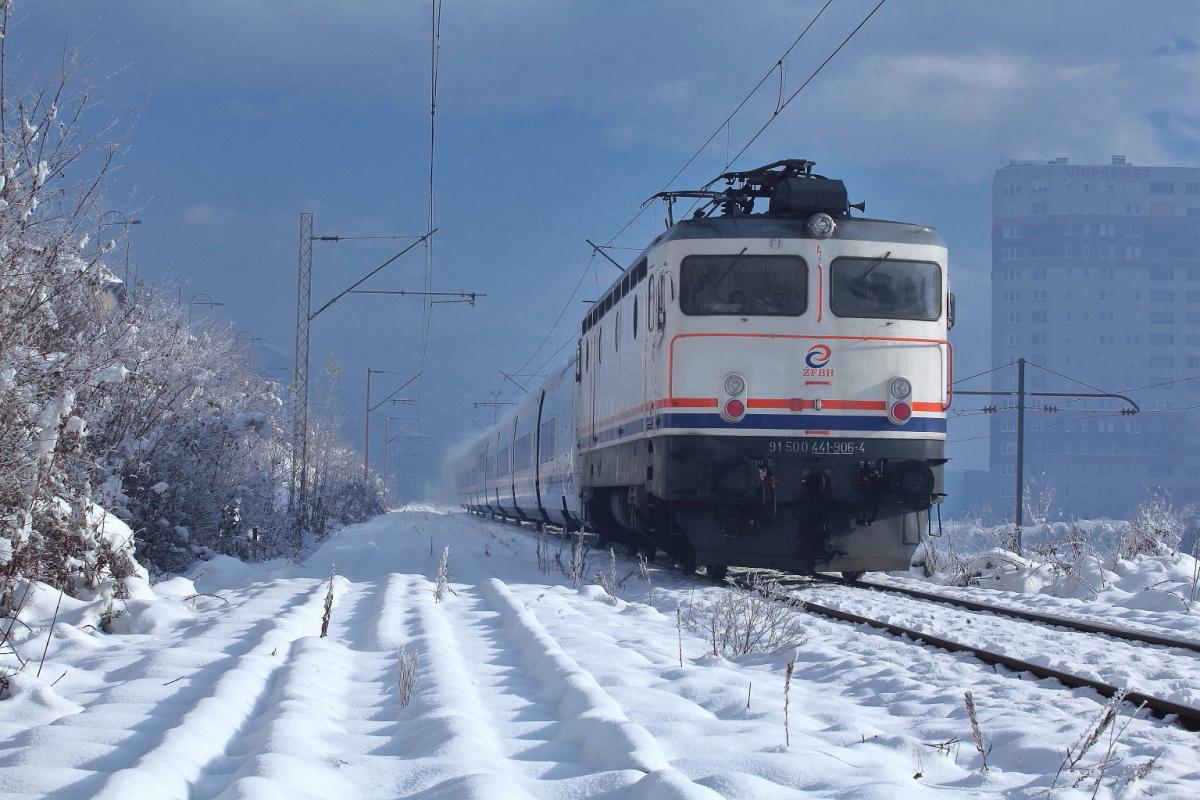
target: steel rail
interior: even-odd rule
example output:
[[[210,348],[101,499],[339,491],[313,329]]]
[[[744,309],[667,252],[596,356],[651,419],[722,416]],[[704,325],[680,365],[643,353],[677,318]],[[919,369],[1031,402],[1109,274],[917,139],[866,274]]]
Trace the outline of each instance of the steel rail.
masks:
[[[985,612],[1090,633],[1097,633],[1125,640],[1200,652],[1200,641],[1178,638],[1122,627],[1090,622],[1082,619],[1004,606],[999,606],[917,589],[867,581],[850,581],[836,577],[821,575],[823,579],[842,585],[860,587],[886,593],[898,593],[934,602],[961,607],[969,610]]]
[[[756,591],[768,598],[789,604],[802,610],[839,621],[864,625],[953,653],[966,653],[991,666],[1002,666],[1018,673],[1027,672],[1039,678],[1053,679],[1069,688],[1089,688],[1110,699],[1124,690],[1109,684],[1002,654],[957,642],[902,626],[804,600],[795,596],[771,591],[735,580],[733,584],[745,590]],[[1200,709],[1166,700],[1136,691],[1127,691],[1124,700],[1146,708],[1156,717],[1163,719],[1175,717],[1183,728],[1200,732]]]

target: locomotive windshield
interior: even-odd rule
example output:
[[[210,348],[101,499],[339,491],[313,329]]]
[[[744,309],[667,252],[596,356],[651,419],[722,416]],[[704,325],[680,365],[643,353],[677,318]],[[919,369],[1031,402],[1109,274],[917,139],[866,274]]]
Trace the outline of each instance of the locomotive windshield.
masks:
[[[801,257],[792,256],[747,254],[744,250],[739,254],[721,255],[696,255],[685,257],[681,265],[681,310],[688,315],[798,316],[804,313],[807,305],[807,265]]]
[[[941,314],[941,291],[940,270],[937,264],[930,262],[896,260],[885,258],[840,257],[834,260],[830,269],[830,309],[837,317],[886,318],[937,321]]]

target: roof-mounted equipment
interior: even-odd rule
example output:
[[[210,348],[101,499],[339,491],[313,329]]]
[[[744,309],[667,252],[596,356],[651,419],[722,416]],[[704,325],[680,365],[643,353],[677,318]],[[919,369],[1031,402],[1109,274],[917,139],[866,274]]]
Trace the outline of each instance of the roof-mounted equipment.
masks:
[[[804,159],[786,159],[751,170],[723,173],[699,190],[663,191],[646,200],[664,199],[668,207],[668,225],[674,224],[673,207],[675,201],[684,197],[709,201],[695,210],[693,218],[707,218],[720,210],[722,217],[753,213],[756,198],[765,198],[769,200],[767,215],[805,218],[820,213],[836,217],[847,216],[853,208],[865,213],[865,203],[849,204],[847,191],[843,181],[811,173],[815,162]],[[727,187],[718,191],[712,187],[723,180]]]

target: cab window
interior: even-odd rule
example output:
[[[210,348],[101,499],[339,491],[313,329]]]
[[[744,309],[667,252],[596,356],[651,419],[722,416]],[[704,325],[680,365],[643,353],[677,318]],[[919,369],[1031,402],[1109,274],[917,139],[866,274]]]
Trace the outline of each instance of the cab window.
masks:
[[[802,315],[807,308],[807,264],[798,256],[748,254],[744,251],[736,254],[687,256],[683,259],[680,272],[681,310],[687,315],[793,316]]]
[[[900,319],[935,321],[941,317],[941,274],[938,265],[931,262],[876,258],[840,257],[833,261],[830,268],[830,309],[836,316],[845,317]]]

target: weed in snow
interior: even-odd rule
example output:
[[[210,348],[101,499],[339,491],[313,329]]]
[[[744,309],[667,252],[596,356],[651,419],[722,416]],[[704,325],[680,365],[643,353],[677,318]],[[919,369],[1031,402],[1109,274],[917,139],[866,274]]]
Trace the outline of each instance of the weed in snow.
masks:
[[[328,631],[328,627],[331,619],[331,615],[334,596],[333,593],[333,573],[331,572],[329,580],[327,592],[324,603],[324,610],[321,622],[320,638],[326,638]]]
[[[789,714],[789,706],[790,684],[794,669],[795,663],[795,658],[791,657],[787,663],[785,670],[784,703],[785,743],[785,747],[790,747]]]
[[[444,598],[447,589],[448,571],[449,545],[446,545],[443,550],[437,571],[436,577],[435,594],[435,602],[441,603]]]
[[[691,628],[702,632],[707,640],[713,656],[735,657],[757,652],[770,653],[801,644],[805,641],[805,631],[800,618],[791,607],[771,597],[784,591],[777,584],[765,584],[759,587],[745,590],[730,588],[719,590],[714,600],[704,596],[690,600],[682,606],[683,621]]]
[[[1139,706],[1121,726],[1117,724],[1120,714],[1120,707],[1129,692],[1123,689],[1113,696],[1097,716],[1082,733],[1074,745],[1068,749],[1044,797],[1051,798],[1060,778],[1069,773],[1077,775],[1071,788],[1078,788],[1090,783],[1093,798],[1097,796],[1105,775],[1121,762],[1116,753],[1116,748],[1127,727],[1142,709],[1144,704]],[[1127,785],[1143,778],[1152,770],[1156,761],[1156,757],[1126,772],[1124,779],[1115,781]],[[1107,731],[1107,744],[1103,753],[1093,764],[1081,765],[1088,753],[1101,741]]]
[[[419,663],[419,654],[415,652],[410,652],[406,649],[401,649],[398,659],[398,677],[399,699],[402,707],[407,707],[411,701],[415,685],[416,674]]]
[[[976,750],[980,753],[982,761],[981,771],[988,771],[987,757],[991,750],[991,745],[985,746],[985,740],[980,726],[972,693],[968,690],[964,695],[964,703],[971,727],[972,735]]]

